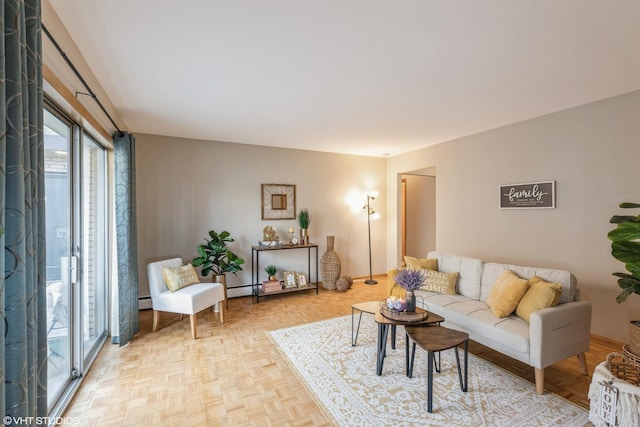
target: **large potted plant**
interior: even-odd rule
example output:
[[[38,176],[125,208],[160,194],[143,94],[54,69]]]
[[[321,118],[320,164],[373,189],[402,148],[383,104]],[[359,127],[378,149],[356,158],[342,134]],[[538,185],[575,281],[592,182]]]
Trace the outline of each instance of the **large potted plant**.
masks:
[[[198,246],[197,250],[198,256],[193,259],[192,264],[197,267],[202,266],[202,275],[206,277],[210,274],[213,274],[213,281],[224,284],[225,294],[226,301],[226,273],[232,273],[237,276],[237,272],[242,271],[242,265],[245,261],[226,247],[228,243],[235,242],[228,231],[223,231],[219,233],[212,230],[208,232],[209,238],[205,239],[205,243]]]
[[[627,273],[615,272],[614,276],[618,277],[618,285],[622,290],[615,300],[619,303],[626,301],[627,297],[634,293],[640,295],[640,215],[635,216],[631,215],[615,215],[610,219],[610,223],[616,224],[616,228],[608,233],[608,237],[612,242],[612,256],[616,259],[624,263]],[[630,331],[631,337],[629,350],[636,355],[640,357],[640,320],[631,321],[631,327]],[[620,208],[628,209],[631,208],[640,208],[640,204],[636,203],[621,203]]]

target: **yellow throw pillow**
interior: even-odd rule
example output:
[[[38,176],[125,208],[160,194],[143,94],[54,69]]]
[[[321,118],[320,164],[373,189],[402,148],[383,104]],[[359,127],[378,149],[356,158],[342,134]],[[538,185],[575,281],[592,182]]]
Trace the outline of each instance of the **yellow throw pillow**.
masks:
[[[436,271],[430,269],[426,269],[426,275],[423,286],[420,289],[432,292],[436,292],[451,295],[456,295],[456,286],[459,275],[459,272],[454,272],[448,273]]]
[[[394,268],[388,272],[387,281],[387,296],[395,296],[399,298],[405,298],[406,291],[395,282],[395,278],[397,274],[400,270],[398,268]]]
[[[527,290],[528,283],[526,279],[522,279],[510,270],[505,270],[492,287],[486,300],[486,304],[490,307],[494,315],[499,318],[507,317],[515,310],[518,304]]]
[[[438,269],[438,259],[421,259],[405,255],[404,259],[407,268],[414,269],[427,269],[437,271]]]
[[[533,276],[528,281],[529,286],[528,289],[520,301],[516,309],[516,315],[529,322],[531,313],[544,308],[556,306],[560,298],[562,291],[562,285],[559,283],[549,283],[537,276]]]
[[[183,266],[171,268],[172,267],[162,267],[162,274],[168,288],[173,292],[190,285],[195,284],[200,282],[197,274],[192,264],[188,264]]]

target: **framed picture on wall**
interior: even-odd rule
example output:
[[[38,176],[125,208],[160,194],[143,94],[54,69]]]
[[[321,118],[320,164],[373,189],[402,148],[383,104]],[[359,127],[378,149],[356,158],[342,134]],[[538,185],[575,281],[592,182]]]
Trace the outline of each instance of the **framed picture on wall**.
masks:
[[[502,185],[499,186],[499,209],[528,209],[555,208],[555,181],[544,181],[538,182]]]
[[[285,184],[261,184],[261,198],[262,220],[278,220],[295,219],[296,211],[296,196],[295,185]]]

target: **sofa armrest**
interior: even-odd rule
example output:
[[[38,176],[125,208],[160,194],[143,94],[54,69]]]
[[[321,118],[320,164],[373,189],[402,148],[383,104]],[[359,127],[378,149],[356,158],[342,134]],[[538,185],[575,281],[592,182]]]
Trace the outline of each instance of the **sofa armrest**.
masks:
[[[591,304],[587,301],[573,301],[533,312],[530,319],[530,365],[536,368],[543,368],[559,361],[589,351],[591,316]]]

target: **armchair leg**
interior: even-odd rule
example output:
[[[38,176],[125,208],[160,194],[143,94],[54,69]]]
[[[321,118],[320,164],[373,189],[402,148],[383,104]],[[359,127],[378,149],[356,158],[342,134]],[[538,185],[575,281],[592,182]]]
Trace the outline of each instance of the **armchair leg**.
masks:
[[[587,369],[586,358],[586,357],[584,352],[577,355],[578,362],[580,370],[583,375],[589,375],[589,373]]]
[[[541,396],[544,392],[544,368],[534,368],[535,381],[536,389],[536,393]]]
[[[196,314],[191,314],[190,316],[191,334],[193,339],[197,339],[197,331],[196,329],[197,325],[196,318]]]
[[[225,300],[224,305],[222,301],[218,303],[219,307],[220,323],[224,323],[224,313],[225,309],[226,299]]]
[[[153,310],[153,317],[152,332],[156,332],[159,322],[159,311],[155,310]]]

